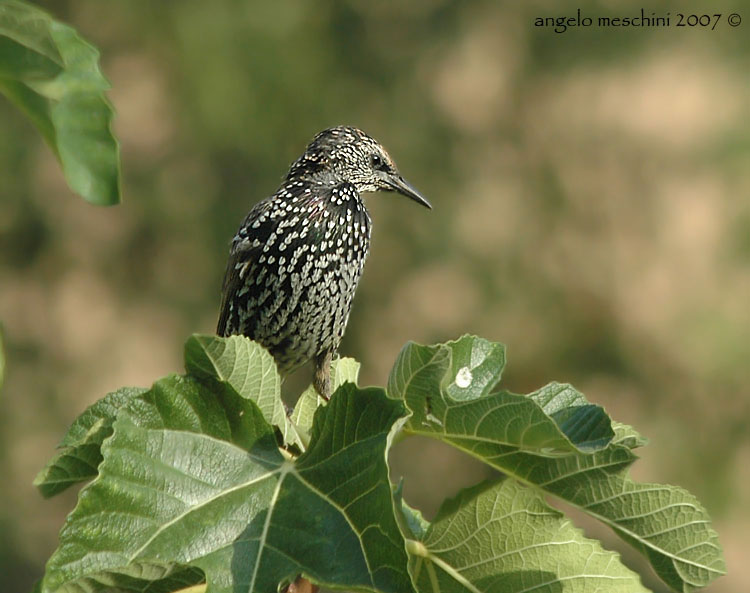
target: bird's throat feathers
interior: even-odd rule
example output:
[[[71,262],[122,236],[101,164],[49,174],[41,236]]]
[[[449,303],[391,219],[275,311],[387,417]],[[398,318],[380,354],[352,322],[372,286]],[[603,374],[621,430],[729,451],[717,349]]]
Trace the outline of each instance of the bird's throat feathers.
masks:
[[[312,179],[293,181],[288,181],[276,192],[275,199],[286,206],[279,209],[289,211],[303,210],[311,220],[333,217],[337,218],[342,217],[347,218],[355,214],[358,218],[365,217],[369,220],[369,216],[361,196],[352,183],[330,180]]]

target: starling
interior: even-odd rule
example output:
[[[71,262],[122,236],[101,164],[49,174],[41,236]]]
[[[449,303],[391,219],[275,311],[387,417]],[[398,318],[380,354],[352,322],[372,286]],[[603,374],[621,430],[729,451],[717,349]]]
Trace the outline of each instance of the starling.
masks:
[[[386,150],[373,138],[356,128],[341,126],[321,131],[291,166],[282,184],[274,194],[255,205],[244,220],[233,240],[223,286],[223,294],[217,332],[220,336],[239,334],[250,337],[271,352],[282,375],[312,360],[315,366],[313,385],[321,397],[330,398],[330,364],[344,334],[354,295],[369,249],[372,222],[361,196],[362,192],[395,191],[430,209],[430,203],[401,176]]]

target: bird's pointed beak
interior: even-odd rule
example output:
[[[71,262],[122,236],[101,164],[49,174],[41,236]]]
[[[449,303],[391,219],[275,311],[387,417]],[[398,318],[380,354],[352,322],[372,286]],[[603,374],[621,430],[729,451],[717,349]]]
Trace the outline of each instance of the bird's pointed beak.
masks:
[[[401,176],[397,173],[392,175],[388,175],[386,179],[387,184],[391,190],[399,193],[432,210],[431,204],[410,184]]]

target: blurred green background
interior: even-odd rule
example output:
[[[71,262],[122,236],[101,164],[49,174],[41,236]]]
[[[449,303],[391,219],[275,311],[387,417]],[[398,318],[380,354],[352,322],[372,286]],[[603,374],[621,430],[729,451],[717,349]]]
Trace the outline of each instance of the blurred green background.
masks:
[[[252,204],[274,191],[289,164],[318,130],[336,124],[356,124],[384,143],[404,174],[435,206],[431,213],[391,194],[367,197],[374,223],[373,246],[341,351],[362,361],[361,384],[383,384],[398,351],[407,339],[430,343],[472,332],[508,345],[507,388],[524,393],[553,379],[571,382],[620,421],[633,425],[652,440],[633,470],[636,479],[680,484],[699,496],[714,517],[730,570],[710,592],[750,591],[750,574],[742,564],[750,544],[750,42],[750,11],[744,2],[712,2],[710,11],[725,15],[714,31],[693,28],[571,29],[561,34],[533,25],[538,16],[637,16],[642,5],[625,2],[558,3],[426,0],[370,2],[94,2],[58,0],[41,4],[101,48],[103,70],[111,81],[124,169],[124,204],[107,210],[87,204],[67,190],[56,160],[31,125],[0,97],[0,312],[7,349],[7,377],[0,401],[0,572],[3,591],[25,593],[40,573],[76,492],[44,502],[30,484],[73,418],[103,394],[123,385],[144,385],[181,367],[182,343],[191,332],[213,332],[229,239]],[[444,497],[487,474],[480,465],[434,442],[412,439],[396,447],[393,479],[406,475],[406,498],[432,516]],[[708,11],[703,2],[668,2],[644,9],[659,15]],[[583,522],[610,547],[624,549],[607,531]],[[745,20],[733,29],[724,18],[735,11]],[[665,590],[647,573],[646,585]],[[625,560],[642,570],[632,553]]]

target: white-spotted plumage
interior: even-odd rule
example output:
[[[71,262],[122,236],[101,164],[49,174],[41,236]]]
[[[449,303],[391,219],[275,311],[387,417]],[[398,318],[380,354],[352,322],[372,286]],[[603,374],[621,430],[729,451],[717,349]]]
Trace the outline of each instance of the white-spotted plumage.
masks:
[[[344,334],[356,289],[369,251],[371,228],[370,216],[362,200],[361,192],[382,190],[399,192],[428,207],[429,203],[401,177],[387,153],[376,141],[356,128],[339,127],[323,131],[312,141],[303,155],[292,165],[284,183],[275,194],[258,203],[248,214],[233,240],[225,278],[221,311],[217,331],[219,335],[243,334],[257,341],[272,353],[281,372],[285,373],[311,360],[316,362],[315,385],[322,396],[329,396],[329,366]]]

